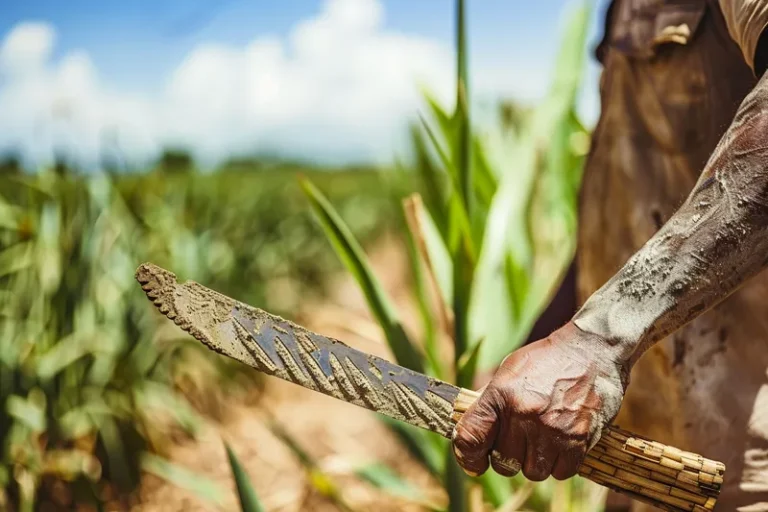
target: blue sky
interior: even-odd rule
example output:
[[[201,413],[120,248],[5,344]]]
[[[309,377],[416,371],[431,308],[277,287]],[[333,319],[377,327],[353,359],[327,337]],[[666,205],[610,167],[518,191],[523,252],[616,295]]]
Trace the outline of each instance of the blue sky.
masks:
[[[17,2],[4,1],[0,14],[0,98],[0,126],[0,149],[16,145],[37,158],[45,158],[53,146],[75,145],[80,158],[93,160],[108,131],[120,132],[121,149],[137,159],[148,158],[162,146],[175,143],[196,147],[202,157],[211,160],[254,149],[294,152],[331,160],[381,160],[398,148],[395,133],[418,108],[418,97],[405,89],[415,75],[435,91],[449,90],[453,27],[453,0],[192,0],[109,2],[86,0],[28,0]],[[478,93],[533,99],[545,88],[552,67],[564,14],[574,3],[568,0],[507,1],[501,0],[468,0],[471,79]],[[597,117],[597,65],[591,62],[580,105],[583,116],[589,123]],[[595,0],[590,47],[598,36],[606,0]],[[66,102],[70,112],[66,122],[49,118],[56,102]],[[365,64],[378,59],[388,62],[386,77]],[[246,72],[244,67],[262,68],[263,72]],[[269,95],[261,94],[261,86],[273,89]]]

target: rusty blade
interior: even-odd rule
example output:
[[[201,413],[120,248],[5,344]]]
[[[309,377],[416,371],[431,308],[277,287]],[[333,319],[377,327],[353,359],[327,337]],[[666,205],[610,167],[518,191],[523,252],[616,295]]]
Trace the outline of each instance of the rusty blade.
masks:
[[[144,263],[137,269],[136,278],[149,298],[162,313],[209,348],[265,373],[428,430],[450,437],[454,425],[451,416],[459,388],[350,347],[340,341],[310,331],[289,321],[237,301],[194,282],[177,283],[175,274],[150,263]]]

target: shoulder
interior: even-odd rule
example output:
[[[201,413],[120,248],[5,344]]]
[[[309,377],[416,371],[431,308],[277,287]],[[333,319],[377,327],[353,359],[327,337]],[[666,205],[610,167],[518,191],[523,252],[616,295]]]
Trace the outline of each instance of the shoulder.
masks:
[[[740,48],[748,65],[754,69],[756,51],[761,37],[768,23],[768,0],[718,0],[720,8],[731,36]]]

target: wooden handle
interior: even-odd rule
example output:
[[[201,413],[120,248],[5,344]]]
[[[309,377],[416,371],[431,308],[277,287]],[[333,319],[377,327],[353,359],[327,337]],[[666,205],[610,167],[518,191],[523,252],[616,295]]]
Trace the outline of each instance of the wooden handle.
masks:
[[[646,439],[613,426],[604,429],[598,444],[587,453],[584,461],[578,470],[578,474],[598,484],[664,510],[676,512],[683,511],[704,512],[713,510],[721,489],[725,467],[723,463],[706,459],[699,455]],[[462,389],[454,404],[453,420],[457,421],[474,401],[480,396],[478,392]]]

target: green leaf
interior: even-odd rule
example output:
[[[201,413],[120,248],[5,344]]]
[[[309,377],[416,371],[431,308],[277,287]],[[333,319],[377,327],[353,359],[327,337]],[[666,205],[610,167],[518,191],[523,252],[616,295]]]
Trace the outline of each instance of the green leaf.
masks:
[[[590,25],[591,3],[582,0],[578,6],[573,8],[568,14],[565,32],[560,44],[560,48],[554,68],[556,72],[554,81],[551,87],[553,93],[565,96],[568,101],[574,102],[577,91],[582,81],[585,68],[586,50],[586,43]]]
[[[124,490],[133,488],[136,484],[131,466],[129,466],[126,454],[126,449],[121,436],[119,426],[116,420],[110,417],[102,418],[99,432],[105,448],[112,477],[117,485]]]
[[[275,421],[270,419],[268,422],[268,427],[272,433],[274,435],[289,448],[305,469],[309,470],[316,469],[318,466],[313,457],[301,447],[291,434],[287,432],[283,426]]]
[[[461,357],[458,361],[457,385],[464,388],[472,388],[479,358],[480,350],[483,344],[483,340],[474,343]]]
[[[452,279],[453,269],[453,264],[450,253],[443,240],[431,215],[423,206],[415,195],[411,200],[412,215],[414,215],[418,225],[419,232],[412,235],[421,239],[425,245],[427,256],[429,260],[425,262],[432,271],[438,287],[439,292],[444,303],[448,305],[452,304],[453,298],[453,283]]]
[[[457,0],[457,44],[457,75],[456,110],[454,115],[457,125],[457,142],[455,146],[456,152],[455,159],[459,180],[459,192],[465,210],[469,219],[473,218],[474,189],[471,152],[472,148],[472,139],[470,123],[469,100],[469,88],[467,68],[467,49],[465,19],[465,0]]]
[[[33,242],[22,242],[11,246],[0,252],[0,277],[14,273],[27,268],[33,263],[34,259]]]
[[[475,272],[474,262],[469,250],[465,244],[459,244],[453,253],[453,300],[452,304],[454,316],[454,352],[456,363],[468,347],[471,335],[469,318],[471,294]]]
[[[430,211],[434,217],[439,230],[444,239],[448,240],[448,212],[447,208],[449,183],[449,177],[437,167],[433,161],[427,146],[427,142],[424,137],[424,132],[418,124],[413,124],[411,128],[411,142],[415,156],[415,164],[421,183],[425,201]]]
[[[491,468],[478,478],[482,486],[484,496],[494,507],[498,507],[509,499],[513,493],[512,480],[497,473]],[[517,509],[512,509],[516,511]]]
[[[448,440],[428,431],[388,417],[387,416],[379,415],[380,420],[386,424],[398,437],[412,455],[422,463],[432,474],[437,476],[443,473],[445,464],[444,455],[447,449],[448,444]]]
[[[402,478],[387,466],[381,463],[375,463],[356,468],[355,473],[358,477],[376,487],[394,496],[400,497],[416,501],[420,501],[425,499],[425,495],[418,489]]]
[[[187,490],[207,501],[220,506],[223,504],[224,491],[210,479],[179,466],[159,456],[149,453],[144,453],[141,458],[141,465],[143,470],[167,481],[175,485],[180,488]]]
[[[436,120],[441,131],[446,137],[451,137],[455,130],[455,121],[452,117],[439,103],[432,93],[422,87],[421,95],[426,101],[430,111],[435,120]]]
[[[488,209],[497,190],[498,186],[498,179],[486,156],[484,144],[480,138],[475,137],[473,141],[473,149],[472,154],[474,167],[476,171],[475,178],[476,191],[484,210]]]
[[[69,366],[81,358],[91,354],[91,347],[80,337],[73,334],[63,338],[58,341],[47,351],[41,356],[37,363],[37,374],[40,379],[45,380],[50,379]]]
[[[452,185],[452,189],[450,192],[450,208],[451,214],[448,221],[453,224],[453,228],[458,234],[454,237],[457,241],[463,237],[472,248],[471,253],[474,254],[474,248],[472,242],[472,235],[471,222],[468,209],[462,198],[462,183],[453,163],[443,149],[439,141],[426,120],[422,117],[422,125],[428,136],[434,150],[438,154]]]
[[[362,249],[357,242],[350,231],[328,201],[317,188],[305,179],[301,179],[300,183],[311,204],[313,210],[328,238],[337,254],[356,280],[364,294],[369,306],[385,334],[388,344],[398,363],[417,372],[423,372],[424,364],[423,357],[415,348],[407,336],[395,310],[378,280],[370,267]]]
[[[137,402],[143,411],[148,412],[154,410],[172,415],[177,423],[188,432],[193,434],[199,431],[205,421],[196,410],[182,397],[176,394],[174,390],[163,383],[158,382],[146,381],[135,393]]]
[[[536,485],[534,482],[528,480],[524,480],[521,484],[515,488],[514,492],[510,493],[509,497],[500,505],[495,505],[498,507],[496,512],[507,512],[516,511],[526,504]],[[509,489],[509,480],[506,485]],[[513,480],[518,478],[517,475]]]
[[[22,216],[22,210],[6,202],[2,196],[0,196],[0,228],[16,229]]]
[[[312,487],[336,505],[341,510],[345,512],[350,512],[352,509],[346,502],[337,483],[331,477],[321,470],[315,459],[305,450],[301,447],[297,440],[281,425],[270,418],[268,425],[272,433],[286,445],[296,457],[304,468],[306,472]]]
[[[468,510],[467,476],[457,463],[451,446],[445,453],[446,459],[446,470],[444,478],[444,487],[448,493],[449,503],[448,512],[464,512]]]
[[[263,512],[264,508],[261,503],[249,479],[245,470],[229,445],[225,443],[228,458],[233,475],[235,479],[240,505],[243,512]]]
[[[11,395],[6,400],[6,411],[9,415],[22,423],[32,431],[37,433],[45,431],[47,422],[46,423],[45,411],[43,406],[30,398],[26,398],[16,395]]]

